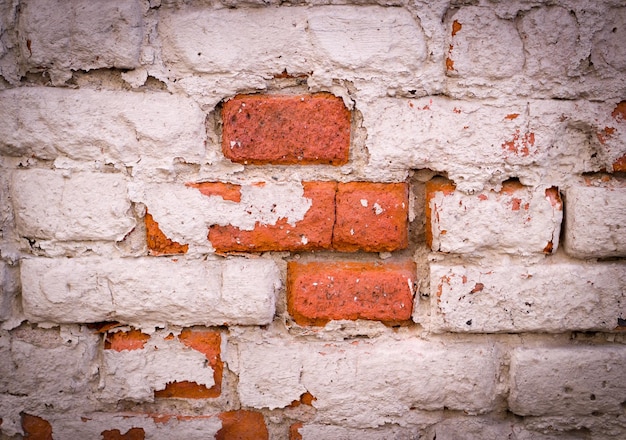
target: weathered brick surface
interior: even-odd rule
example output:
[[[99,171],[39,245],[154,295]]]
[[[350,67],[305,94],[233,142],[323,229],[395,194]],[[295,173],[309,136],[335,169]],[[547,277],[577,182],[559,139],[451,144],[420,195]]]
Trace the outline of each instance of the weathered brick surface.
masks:
[[[490,333],[495,332],[558,332],[570,330],[613,330],[626,315],[625,305],[626,265],[618,263],[608,263],[583,265],[576,262],[543,262],[533,265],[516,262],[494,263],[486,265],[431,263],[430,268],[431,302],[432,312],[430,325],[433,330],[441,331]]]
[[[509,405],[512,411],[519,415],[582,415],[604,413],[617,415],[623,413],[623,403],[626,396],[626,385],[623,378],[626,373],[626,348],[620,344],[611,344],[603,346],[591,347],[574,346],[554,348],[524,348],[515,350],[512,355],[511,364],[511,392],[509,396]]]
[[[395,323],[409,320],[411,316],[413,297],[413,284],[415,280],[415,266],[412,261],[396,263],[319,262],[304,263],[292,262],[288,263],[287,285],[287,298],[289,312],[297,323],[303,325],[323,325],[330,320],[345,319],[360,319],[377,320]]]
[[[269,95],[239,95],[225,102],[222,109],[223,128],[222,135],[222,151],[227,158],[235,162],[250,164],[325,164],[340,165],[348,162],[350,142],[350,113],[341,99],[328,94],[279,96]]]
[[[242,404],[256,408],[278,408],[287,406],[307,390],[316,398],[314,405],[317,410],[315,422],[345,426],[375,427],[401,418],[410,408],[420,410],[434,410],[446,408],[474,413],[489,411],[493,406],[496,395],[497,354],[493,347],[470,344],[446,344],[416,340],[393,341],[386,339],[382,341],[368,341],[328,343],[274,341],[261,344],[251,343],[239,345],[239,379],[238,389]],[[391,369],[390,358],[398,368]]]
[[[177,156],[191,162],[200,162],[205,156],[204,141],[206,137],[204,126],[205,115],[201,112],[197,104],[188,98],[163,93],[137,94],[111,91],[77,90],[43,87],[30,87],[0,91],[0,118],[6,122],[0,125],[0,153],[13,156],[31,156],[49,160],[62,157],[78,160],[93,160],[139,167],[171,166]]]
[[[274,291],[279,281],[276,265],[273,261],[236,259],[221,261],[149,258],[134,258],[110,260],[98,256],[63,260],[43,258],[33,258],[21,261],[22,294],[24,311],[30,322],[94,322],[113,320],[131,324],[166,323],[181,325],[265,324],[270,322],[274,313]]]
[[[402,8],[383,8],[376,6],[366,6],[358,8],[342,6],[323,6],[311,8],[295,7],[286,9],[276,8],[254,8],[241,11],[234,9],[176,11],[164,14],[160,33],[169,37],[165,39],[164,60],[185,73],[192,71],[212,73],[228,71],[236,64],[238,71],[278,75],[285,70],[292,74],[311,72],[322,60],[330,64],[329,68],[342,71],[348,78],[362,78],[365,73],[378,75],[405,73],[422,65],[427,56],[424,32],[410,12]]]
[[[168,337],[168,332],[155,333],[140,346],[128,340],[135,336],[124,335],[116,337],[121,340],[125,340],[127,349],[117,350],[114,345],[103,353],[102,379],[104,383],[104,389],[99,397],[106,401],[115,401],[120,398],[139,402],[144,401],[151,401],[155,398],[206,398],[219,396],[222,376],[222,366],[218,368],[220,349],[220,335],[215,332],[194,332],[185,329],[177,338]]]
[[[127,192],[127,179],[120,174],[82,173],[74,174],[70,177],[64,177],[61,172],[39,169],[14,171],[12,178],[12,198],[18,231],[21,236],[37,239],[76,240],[121,240],[135,225]]]
[[[571,186],[566,192],[567,206],[565,228],[564,247],[568,254],[581,258],[593,258],[622,257],[626,256],[626,233],[624,229],[626,224],[626,181],[619,179],[603,178],[605,179],[588,178]]]
[[[112,67],[131,69],[139,66],[139,59],[143,33],[141,4],[137,1],[113,1],[100,5],[84,0],[52,1],[46,0],[28,0],[21,5],[18,31],[20,35],[20,52],[28,67],[33,69],[52,71],[53,81],[57,75],[61,81],[71,77],[71,70],[85,70]]]
[[[563,207],[562,201],[557,187],[532,189],[525,187],[518,182],[505,182],[499,192],[491,191],[468,195],[455,191],[454,184],[446,179],[436,178],[426,183],[426,233],[427,241],[432,250],[450,253],[477,253],[490,250],[518,255],[526,255],[536,253],[550,254],[556,252],[558,246]]]
[[[336,182],[303,182],[304,193],[303,197],[311,200],[311,205],[303,219],[292,224],[286,218],[282,218],[272,225],[257,223],[253,229],[249,231],[230,225],[225,226],[213,225],[209,228],[208,238],[214,248],[219,252],[246,251],[297,251],[329,249],[333,235],[333,227],[335,220],[335,204]]]
[[[336,222],[333,234],[333,249],[340,251],[348,252],[360,250],[369,252],[392,251],[405,248],[408,244],[408,186],[402,183],[392,184],[386,184],[363,182],[353,182],[349,183],[339,183],[336,202]]]

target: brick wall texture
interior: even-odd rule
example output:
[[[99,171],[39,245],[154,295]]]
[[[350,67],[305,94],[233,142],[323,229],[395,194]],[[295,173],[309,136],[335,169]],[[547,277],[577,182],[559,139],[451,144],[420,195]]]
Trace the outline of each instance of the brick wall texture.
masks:
[[[331,0],[0,0],[0,440],[36,439],[401,440],[600,440],[626,438],[626,3],[621,0],[475,0]]]

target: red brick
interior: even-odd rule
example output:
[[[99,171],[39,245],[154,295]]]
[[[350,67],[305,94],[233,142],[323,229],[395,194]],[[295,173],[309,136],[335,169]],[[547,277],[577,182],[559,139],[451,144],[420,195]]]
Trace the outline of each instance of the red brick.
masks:
[[[39,417],[25,413],[21,413],[21,420],[22,428],[25,434],[23,439],[36,440],[52,440],[52,428],[49,422]]]
[[[146,228],[146,237],[149,253],[156,256],[161,255],[182,254],[186,253],[188,249],[188,245],[175,242],[171,240],[161,231],[157,222],[153,218],[147,211],[144,220]]]
[[[619,158],[614,162],[612,167],[614,172],[626,172],[626,154]]]
[[[234,162],[254,164],[325,164],[340,165],[348,162],[350,139],[350,113],[341,99],[329,94],[322,93],[313,95],[283,96],[275,95],[240,95],[224,103],[222,111],[223,122],[222,149],[225,156]]]
[[[274,225],[267,225],[257,224],[253,230],[246,231],[230,225],[225,226],[215,225],[210,227],[208,238],[217,252],[241,252],[252,251],[256,252],[273,251],[296,251],[329,249],[331,245],[335,215],[335,202],[336,182],[303,182],[304,196],[312,200],[312,204],[302,221],[298,222],[293,226],[289,225],[286,219],[281,219]]]
[[[220,414],[220,418],[222,422],[222,427],[215,436],[215,440],[269,440],[269,434],[262,414],[257,412],[251,411],[240,410],[227,412]]]
[[[135,427],[128,430],[125,434],[121,434],[121,431],[117,429],[103,431],[101,434],[102,436],[102,440],[145,440],[145,432],[143,428],[137,428]]]
[[[336,203],[336,221],[333,237],[333,249],[344,252],[364,251],[369,252],[391,251],[406,248],[408,244],[408,186],[404,183],[384,183],[353,182],[338,184]]]
[[[197,188],[203,195],[210,196],[218,196],[223,198],[223,200],[227,200],[235,202],[240,202],[241,198],[241,185],[219,182],[203,182],[201,183],[187,183],[186,187]]]
[[[288,311],[299,325],[324,325],[331,320],[354,320],[359,319],[378,320],[392,324],[407,321],[411,318],[413,297],[413,284],[415,273],[415,266],[412,261],[399,263],[327,262],[297,263],[299,262],[288,262],[287,279]]]
[[[296,422],[290,426],[289,433],[289,440],[302,440],[302,436],[299,431],[300,428],[302,428],[303,424],[302,422]]]
[[[145,334],[133,328],[132,330],[107,333],[105,340],[105,349],[111,349],[117,351],[130,350],[143,349],[146,343],[150,338],[149,334]]]
[[[202,353],[206,356],[209,365],[213,368],[215,385],[209,388],[204,385],[188,381],[172,382],[167,384],[165,389],[155,391],[155,397],[160,398],[183,398],[192,399],[215,398],[221,394],[221,388],[223,372],[223,363],[220,356],[221,344],[221,336],[219,332],[211,331],[194,331],[190,329],[184,329],[179,336],[179,340],[185,345]]]

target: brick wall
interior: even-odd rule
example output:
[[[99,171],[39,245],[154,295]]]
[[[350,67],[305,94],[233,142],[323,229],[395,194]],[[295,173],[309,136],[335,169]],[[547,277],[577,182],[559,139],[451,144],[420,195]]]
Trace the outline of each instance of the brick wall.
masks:
[[[626,5],[618,0],[463,2],[449,1],[270,2],[229,0],[112,0],[101,4],[86,0],[13,0],[0,3],[0,439],[323,439],[606,439],[626,436]]]

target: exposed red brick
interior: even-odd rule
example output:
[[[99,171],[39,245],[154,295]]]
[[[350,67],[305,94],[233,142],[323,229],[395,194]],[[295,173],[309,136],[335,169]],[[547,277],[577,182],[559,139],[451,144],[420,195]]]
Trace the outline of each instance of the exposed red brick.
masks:
[[[519,115],[518,113],[513,113],[505,116],[505,119],[509,120],[513,120],[520,116]]]
[[[288,311],[299,325],[324,325],[331,320],[354,320],[358,319],[377,320],[392,324],[408,321],[412,313],[413,290],[412,286],[415,274],[415,266],[412,261],[400,263],[322,262],[305,263],[289,262],[287,272],[287,285]]]
[[[102,440],[145,440],[145,432],[143,428],[132,427],[134,428],[129,429],[125,434],[121,434],[121,431],[117,429],[104,431],[101,433],[102,437]]]
[[[616,172],[626,172],[626,154],[625,154],[614,162],[613,165],[613,171]]]
[[[132,329],[133,330],[107,333],[104,348],[118,351],[143,349],[146,343],[150,339],[150,335],[145,334],[138,330]]]
[[[330,249],[335,218],[335,202],[336,182],[303,182],[304,192],[304,197],[312,200],[312,204],[304,218],[293,226],[287,223],[287,219],[281,219],[274,225],[265,225],[259,224],[251,231],[246,231],[230,225],[225,226],[215,225],[210,227],[208,238],[217,252],[246,252],[318,250]]]
[[[184,329],[179,336],[179,340],[185,345],[202,353],[206,356],[209,365],[213,368],[215,385],[209,388],[204,385],[188,381],[176,381],[167,384],[164,390],[155,390],[154,396],[160,398],[183,398],[192,399],[215,398],[220,396],[223,373],[223,363],[220,356],[221,344],[221,336],[219,332],[211,331],[196,331],[189,329]]]
[[[169,239],[165,235],[160,229],[157,222],[153,218],[147,211],[144,220],[145,221],[147,246],[151,255],[185,254],[189,248],[187,244],[182,245]]]
[[[535,142],[535,137],[534,133],[530,132],[521,134],[519,130],[517,130],[513,135],[511,140],[503,143],[502,146],[503,150],[512,153],[517,156],[526,157],[533,153]]]
[[[361,251],[372,252],[391,251],[406,248],[408,244],[408,186],[404,183],[384,183],[353,182],[338,184],[336,203],[336,221],[333,236],[333,249],[345,252]]]
[[[612,117],[618,121],[618,122],[625,121],[626,119],[626,101],[620,101],[615,108],[612,113]]]
[[[552,206],[558,208],[556,209],[561,210],[563,209],[563,205],[559,190],[555,187],[551,187],[551,188],[546,189],[545,193],[547,198],[550,200]]]
[[[289,435],[289,440],[302,440],[302,436],[299,431],[299,429],[303,426],[303,422],[296,422],[290,426]]]
[[[52,427],[50,423],[42,418],[25,413],[21,413],[21,423],[24,434],[24,439],[37,440],[52,440]]]
[[[210,196],[217,196],[221,197],[225,200],[236,202],[240,202],[241,198],[241,186],[236,184],[217,182],[204,182],[200,183],[187,183],[186,186],[193,188],[197,188],[203,195]]]
[[[252,411],[238,410],[223,413],[219,416],[222,422],[222,428],[215,434],[215,440],[269,440],[269,434],[262,414],[257,412]]]
[[[155,398],[173,398],[196,399],[214,398],[219,396],[220,392],[213,389],[214,387],[209,388],[204,385],[189,381],[176,381],[167,383],[165,388],[161,390],[155,390],[154,393]]]
[[[430,202],[437,192],[442,192],[446,195],[452,194],[456,189],[456,187],[452,181],[441,177],[435,177],[426,183],[425,187],[426,197],[425,215],[426,219],[426,223],[425,234],[426,242],[429,248],[432,248],[432,230],[430,226],[432,224],[431,219],[433,214],[430,206]]]
[[[254,164],[327,164],[340,165],[348,162],[350,139],[350,111],[346,108],[341,99],[329,94],[321,94],[292,96],[278,95],[240,95],[224,103],[222,111],[223,122],[222,149],[225,156],[234,162]]]
[[[312,394],[307,391],[308,392],[305,392],[301,395],[299,400],[295,400],[287,407],[294,408],[303,405],[312,406],[313,401],[317,400]]]
[[[452,26],[452,36],[454,37],[462,28],[462,24],[456,20],[454,20]]]

